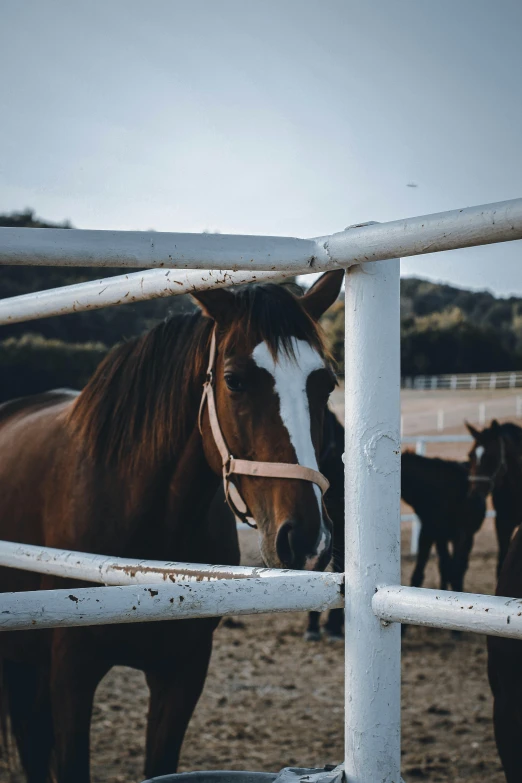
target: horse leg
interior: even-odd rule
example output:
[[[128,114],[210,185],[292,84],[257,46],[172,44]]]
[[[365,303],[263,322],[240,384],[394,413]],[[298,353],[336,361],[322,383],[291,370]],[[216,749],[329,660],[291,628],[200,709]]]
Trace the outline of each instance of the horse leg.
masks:
[[[89,783],[90,779],[89,737],[93,702],[96,689],[100,681],[110,668],[110,664],[100,660],[91,645],[78,643],[85,637],[74,634],[78,629],[69,629],[57,634],[53,644],[51,671],[51,698],[55,741],[56,783]]]
[[[175,658],[166,665],[145,672],[150,694],[146,741],[145,777],[150,778],[176,772],[182,744],[187,727],[202,691],[206,677],[212,646],[212,635],[199,636],[198,645],[190,648],[190,655],[182,658]]]
[[[344,637],[343,631],[344,621],[344,609],[340,608],[330,610],[327,621],[325,625],[325,632],[330,641],[341,641]]]
[[[439,561],[440,585],[440,590],[447,590],[452,578],[452,559],[449,552],[447,539],[438,538],[436,541],[436,545]]]
[[[421,587],[424,580],[425,569],[433,542],[433,537],[427,533],[426,526],[422,525],[419,539],[417,559],[415,568],[411,578],[411,586],[417,587]]]
[[[464,577],[468,569],[469,559],[473,544],[473,536],[468,535],[464,538],[454,543],[453,563],[451,585],[453,590],[459,592],[464,592]]]
[[[53,744],[52,718],[49,691],[49,673],[45,667],[39,668],[5,659],[2,663],[2,689],[6,697],[12,732],[15,738],[20,758],[28,783],[46,783],[49,779],[51,753]]]
[[[424,579],[425,569],[433,542],[433,538],[427,531],[427,527],[422,523],[419,538],[418,551],[416,565],[411,578],[411,586],[417,587],[421,587]],[[404,636],[408,626],[405,624],[401,624],[401,635]]]
[[[522,723],[522,672],[520,666],[522,643],[516,640],[488,637],[488,677],[494,700],[493,717],[496,745],[504,771],[507,783],[520,783],[522,779],[522,745],[521,741]]]
[[[320,617],[321,612],[309,612],[308,619],[308,626],[304,637],[306,641],[319,641],[321,637],[320,636],[320,629],[319,625]]]

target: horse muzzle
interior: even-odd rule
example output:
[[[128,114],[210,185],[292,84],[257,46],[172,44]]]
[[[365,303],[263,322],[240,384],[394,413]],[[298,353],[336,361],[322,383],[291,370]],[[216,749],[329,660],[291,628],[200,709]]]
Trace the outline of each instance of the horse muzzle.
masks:
[[[284,522],[279,529],[276,538],[276,549],[277,555],[283,567],[300,570],[324,571],[331,559],[332,553],[332,534],[322,521],[318,537],[311,546],[309,536],[304,532],[301,523],[291,519]]]

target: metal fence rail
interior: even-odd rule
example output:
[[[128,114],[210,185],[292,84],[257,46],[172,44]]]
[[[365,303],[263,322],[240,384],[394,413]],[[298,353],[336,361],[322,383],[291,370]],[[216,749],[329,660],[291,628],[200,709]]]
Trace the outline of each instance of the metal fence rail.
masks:
[[[511,598],[401,586],[392,586],[378,589],[372,599],[374,613],[384,622],[397,622],[411,624],[521,639],[522,635],[522,600]]]
[[[106,585],[151,584],[177,583],[185,581],[212,581],[220,579],[270,578],[279,577],[284,574],[298,578],[309,572],[286,569],[277,569],[243,566],[225,566],[112,557],[5,541],[0,541],[0,566]]]
[[[399,621],[520,637],[520,620],[513,617],[513,600],[400,587],[400,490],[399,263],[390,259],[522,238],[522,199],[510,201],[386,223],[358,225],[334,235],[312,239],[38,229],[0,228],[0,264],[35,264],[128,267],[173,267],[185,272],[131,275],[109,280],[16,298],[0,303],[2,323],[170,294],[171,288],[212,287],[286,273],[300,274],[350,266],[346,280],[345,405],[346,566],[345,586],[349,610],[346,623],[345,770],[348,783],[397,783],[400,779],[400,636]],[[0,628],[25,628],[199,617],[229,614],[318,609],[342,605],[342,576],[331,574],[252,574],[244,578],[216,578],[216,570],[189,564],[189,579],[198,573],[202,581],[187,581],[187,564],[167,564],[170,573],[155,564],[148,573],[155,584],[141,585],[140,563],[126,586],[86,588],[0,595]],[[71,576],[75,565],[66,553],[48,555],[12,545],[2,551],[12,567],[61,568],[60,575]],[[98,581],[128,578],[134,566],[115,575],[119,565],[110,557],[105,571],[90,555],[75,555]],[[172,576],[177,580],[185,568],[182,582],[161,584]],[[422,438],[424,444],[448,439]],[[218,270],[241,271],[238,277]]]
[[[115,305],[129,304],[156,298],[167,297],[189,293],[195,290],[202,290],[240,284],[284,279],[293,273],[287,272],[252,272],[217,270],[177,270],[153,269],[86,282],[0,300],[0,325],[9,324],[70,313],[94,310]]]
[[[173,289],[180,293],[203,287],[252,282],[260,277],[252,272],[263,271],[266,280],[271,273],[303,274],[362,263],[522,238],[522,199],[503,202],[385,223],[356,225],[334,235],[310,239],[275,237],[80,230],[0,228],[0,264],[131,267],[167,267],[185,270],[185,274],[145,274],[121,276],[8,299],[0,303],[0,324],[114,305],[171,294]],[[218,271],[218,275],[195,273],[197,269]],[[238,278],[222,270],[242,271]]]
[[[146,622],[270,612],[319,611],[343,606],[344,602],[341,590],[343,578],[341,574],[308,572],[304,579],[288,573],[269,579],[255,578],[161,584],[84,588],[0,594],[0,631]]]

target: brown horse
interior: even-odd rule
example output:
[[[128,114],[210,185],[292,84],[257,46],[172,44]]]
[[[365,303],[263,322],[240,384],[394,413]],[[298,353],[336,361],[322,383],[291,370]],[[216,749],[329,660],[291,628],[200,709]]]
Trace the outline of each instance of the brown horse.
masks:
[[[486,496],[491,490],[497,515],[496,525],[499,548],[499,575],[496,594],[500,596],[522,598],[522,530],[520,526],[512,540],[512,533],[522,521],[522,428],[512,423],[499,424],[495,419],[489,428],[479,431],[467,425],[475,440],[470,454],[471,464],[471,491]],[[494,727],[497,747],[508,783],[519,783],[522,779],[522,641],[498,637],[488,637],[488,676],[494,699]]]
[[[236,458],[239,475],[227,476],[259,528],[264,559],[269,566],[323,569],[331,557],[331,526],[319,491],[316,454],[320,451],[324,409],[335,382],[316,322],[338,295],[344,273],[337,271],[323,275],[302,299],[275,285],[252,286],[238,291],[215,290],[193,294],[204,311],[166,321],[142,337],[118,346],[102,363],[80,396],[61,391],[7,403],[0,410],[0,539],[126,557],[231,564],[239,562],[236,531],[215,542],[206,530],[208,510],[224,471],[208,394],[198,427],[198,413],[205,379],[212,387],[222,441]],[[2,699],[29,783],[44,783],[53,776],[58,783],[89,783],[89,731],[94,693],[101,678],[116,664],[144,670],[150,691],[145,773],[148,777],[176,771],[182,739],[205,680],[217,618],[139,625],[1,633]],[[77,582],[0,568],[0,591],[17,591],[79,586]],[[312,478],[282,478],[245,475],[248,460],[305,467]],[[213,333],[216,337],[216,360],[208,367]]]
[[[499,574],[515,529],[522,521],[522,428],[512,423],[500,424],[494,419],[490,426],[480,431],[466,422],[466,426],[475,441],[469,454],[470,466],[470,494],[485,497],[491,492],[496,515],[495,521],[498,544],[498,556],[497,575]]]

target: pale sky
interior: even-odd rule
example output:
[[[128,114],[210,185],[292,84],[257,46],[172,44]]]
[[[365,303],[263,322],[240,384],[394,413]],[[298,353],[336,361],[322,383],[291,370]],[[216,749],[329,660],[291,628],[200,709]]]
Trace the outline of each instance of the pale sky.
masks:
[[[39,216],[58,221],[69,218],[77,228],[195,231],[305,236],[323,235],[366,220],[384,221],[522,196],[522,2],[516,0],[188,0],[0,0],[0,212],[34,208]],[[401,271],[465,286],[522,295],[522,245],[518,242],[404,260]]]

